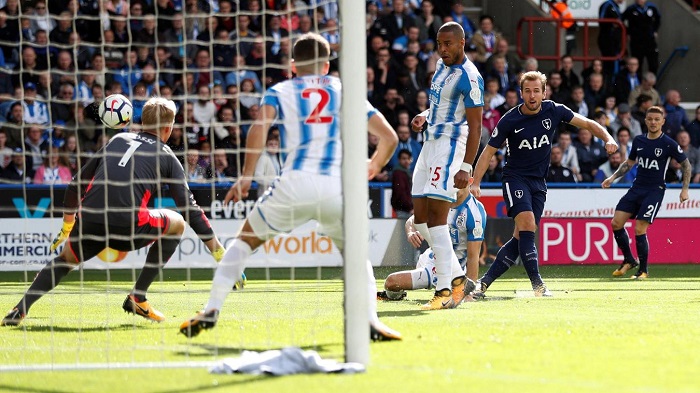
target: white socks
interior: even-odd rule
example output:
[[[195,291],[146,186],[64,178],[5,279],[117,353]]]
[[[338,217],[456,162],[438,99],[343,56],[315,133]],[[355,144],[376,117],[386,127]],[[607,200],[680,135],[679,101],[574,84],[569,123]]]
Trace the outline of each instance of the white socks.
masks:
[[[414,222],[414,227],[428,243],[429,247],[432,247],[432,241],[431,236],[427,223],[415,224]]]
[[[240,278],[245,268],[246,263],[252,251],[249,245],[245,242],[239,239],[235,239],[225,253],[215,272],[210,293],[210,298],[204,310],[206,311],[215,309],[220,311],[227,296],[231,291],[235,282]]]
[[[369,298],[369,320],[370,324],[375,324],[379,322],[377,311],[377,299],[376,301],[377,293],[376,280],[373,272],[373,268],[369,259],[366,262],[368,280]]]
[[[430,236],[432,240],[431,247],[435,256],[435,264],[437,280],[436,290],[451,289],[452,271],[453,258],[454,253],[448,227],[447,225],[442,225],[429,228]]]

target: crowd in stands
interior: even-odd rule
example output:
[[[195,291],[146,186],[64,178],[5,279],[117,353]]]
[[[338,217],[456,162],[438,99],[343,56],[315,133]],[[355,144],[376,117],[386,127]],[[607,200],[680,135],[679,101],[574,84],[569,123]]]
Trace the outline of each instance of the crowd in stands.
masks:
[[[168,145],[180,157],[191,182],[231,181],[239,174],[247,131],[259,111],[260,96],[268,86],[292,76],[289,64],[294,38],[307,32],[320,32],[331,44],[332,53],[343,56],[338,26],[338,4],[333,0],[0,0],[0,182],[63,183],[116,132],[95,121],[85,111],[111,94],[120,93],[130,98],[134,106],[133,122],[128,131],[137,131],[142,106],[153,93],[175,100],[178,110],[174,131]],[[375,181],[400,183],[409,180],[422,145],[422,134],[413,132],[409,124],[413,116],[428,108],[430,80],[439,56],[435,53],[438,28],[447,21],[461,23],[467,35],[467,54],[483,74],[486,93],[482,139],[484,145],[502,115],[521,102],[517,77],[523,72],[540,69],[535,58],[520,59],[492,16],[470,17],[459,0],[378,0],[366,2],[367,50],[367,99],[383,113],[400,137],[394,157]],[[667,113],[665,131],[682,145],[694,165],[694,182],[700,181],[700,107],[694,119],[688,119],[680,105],[681,96],[675,89],[660,93],[655,89],[656,77],[651,71],[641,72],[638,59],[629,56],[616,74],[607,71],[602,62],[595,60],[579,74],[570,56],[563,56],[560,69],[548,71],[547,97],[603,124],[621,144],[620,156],[608,158],[601,144],[586,131],[569,128],[562,130],[552,155],[552,181],[597,182],[625,159],[633,138],[645,132],[644,112],[650,105],[663,105]],[[259,164],[259,183],[264,184],[279,173],[284,146],[277,131],[269,133],[266,151]],[[493,159],[484,181],[500,182],[503,153]],[[678,181],[680,169],[676,162],[669,167],[668,181]],[[397,196],[402,211],[411,211],[410,199]],[[368,154],[372,154],[377,142],[368,136]],[[397,193],[411,191],[403,185],[395,186]],[[337,75],[337,61],[332,62],[331,72]]]

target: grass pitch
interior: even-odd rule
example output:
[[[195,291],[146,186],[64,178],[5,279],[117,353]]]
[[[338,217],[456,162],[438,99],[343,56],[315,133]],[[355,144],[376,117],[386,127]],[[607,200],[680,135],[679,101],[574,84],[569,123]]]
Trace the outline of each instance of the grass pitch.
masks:
[[[555,298],[534,298],[522,267],[515,267],[489,289],[486,301],[464,304],[455,310],[421,312],[417,306],[432,296],[429,291],[410,291],[407,301],[379,303],[380,319],[404,334],[404,342],[372,343],[372,362],[365,375],[301,375],[277,378],[245,375],[210,375],[205,368],[116,369],[120,363],[206,362],[238,355],[244,349],[259,351],[293,345],[318,351],[323,357],[343,359],[342,286],[339,269],[252,270],[247,272],[249,279],[246,290],[231,293],[216,328],[190,340],[178,333],[178,325],[201,308],[208,298],[211,271],[165,270],[165,280],[153,284],[148,299],[167,316],[167,321],[158,325],[122,312],[121,305],[134,280],[132,271],[95,272],[71,273],[57,289],[36,303],[22,328],[0,328],[0,366],[108,364],[114,369],[66,371],[0,371],[0,392],[216,392],[220,391],[283,392],[423,392],[427,391],[540,392],[700,392],[700,266],[650,266],[651,277],[644,282],[611,278],[612,266],[542,267],[542,274]],[[18,301],[34,274],[4,273],[0,283],[0,310],[8,309]],[[391,270],[378,269],[378,286]]]

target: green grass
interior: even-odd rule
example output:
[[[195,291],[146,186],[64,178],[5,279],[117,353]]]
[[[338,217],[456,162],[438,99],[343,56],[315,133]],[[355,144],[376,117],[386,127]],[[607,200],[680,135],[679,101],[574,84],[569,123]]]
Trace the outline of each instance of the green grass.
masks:
[[[555,298],[533,298],[521,266],[513,269],[489,289],[487,301],[465,304],[454,310],[423,312],[417,306],[432,295],[427,291],[410,291],[408,300],[378,304],[381,320],[404,334],[404,342],[372,343],[371,365],[366,373],[358,375],[302,375],[278,378],[243,375],[210,375],[205,368],[0,372],[0,392],[207,392],[230,391],[273,392],[416,392],[434,391],[483,392],[699,392],[700,382],[700,266],[651,266],[651,278],[643,282],[610,278],[611,266],[543,267],[542,272]],[[108,284],[105,272],[85,271],[82,283],[74,272],[51,294],[37,302],[22,328],[0,328],[0,366],[52,364],[210,361],[239,354],[243,350],[266,350],[291,345],[319,351],[323,357],[343,358],[342,296],[338,269],[295,269],[292,283],[289,269],[249,271],[249,285],[244,291],[231,293],[217,328],[189,341],[177,332],[178,324],[202,307],[208,296],[210,271],[166,271],[166,280],[154,284],[148,299],[169,318],[159,325],[122,313],[121,303],[132,284],[132,272],[111,271]],[[26,288],[25,274],[3,273],[0,285],[0,307],[10,308]],[[391,271],[381,268],[375,273],[379,279]]]

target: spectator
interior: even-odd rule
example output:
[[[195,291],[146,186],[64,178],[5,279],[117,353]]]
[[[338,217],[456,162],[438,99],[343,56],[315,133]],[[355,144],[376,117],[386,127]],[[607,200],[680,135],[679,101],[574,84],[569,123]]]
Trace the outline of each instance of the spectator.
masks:
[[[269,18],[268,26],[265,32],[266,34],[265,39],[267,47],[267,51],[273,55],[277,55],[280,49],[280,42],[289,36],[289,31],[281,29],[279,16],[274,15]],[[331,43],[332,51],[337,51],[340,44],[337,34],[337,30],[335,27],[335,21],[329,21],[330,26],[326,26],[328,30],[323,33],[325,38],[334,40],[335,42],[328,41]],[[334,45],[336,49],[332,49]]]
[[[266,143],[266,147],[257,163],[255,170],[254,179],[259,184],[260,194],[264,191],[268,189],[273,182],[281,173],[281,168],[282,164],[279,155],[279,147],[280,143],[279,138],[269,133]]]
[[[137,31],[131,31],[135,34],[134,42],[151,46],[155,46],[157,35],[156,27],[157,27],[156,19],[155,15],[151,14],[147,14],[143,19],[143,28]]]
[[[613,94],[609,94],[605,99],[603,107],[598,110],[604,113],[607,118],[606,126],[615,120],[617,116],[617,103],[616,105],[617,100]]]
[[[485,64],[484,72],[489,73],[493,71],[493,61],[500,56],[505,59],[506,69],[513,74],[516,75],[523,70],[520,60],[517,55],[510,50],[509,43],[505,38],[502,37],[497,40],[493,55],[488,57]],[[530,65],[532,71],[537,70],[538,66],[537,59],[531,58],[530,62],[534,62],[534,66]]]
[[[222,147],[223,140],[230,135],[229,129],[232,127],[236,127],[233,108],[227,106],[223,106],[216,112],[216,122],[212,126],[214,139],[215,143],[215,147]]]
[[[614,91],[617,103],[628,102],[630,93],[641,83],[641,78],[638,72],[639,68],[639,60],[633,56],[626,59],[625,65],[625,69],[622,70],[616,75],[614,83]]]
[[[385,32],[384,38],[390,42],[392,42],[402,34],[405,28],[415,25],[415,21],[412,16],[407,15],[404,0],[393,0],[393,11],[379,20],[379,23],[381,31]]]
[[[696,148],[700,148],[700,105],[695,110],[695,118],[686,128],[690,136],[691,140],[691,145]]]
[[[176,122],[174,126],[170,137],[167,142],[167,144],[179,160],[181,164],[184,164],[185,151],[187,150],[186,141],[184,137],[184,131],[182,126]]]
[[[476,48],[477,52],[475,59],[477,63],[479,63],[483,67],[491,55],[495,54],[497,45],[502,38],[500,33],[495,32],[493,17],[486,15],[482,15],[480,18],[480,29],[474,33],[471,42]],[[506,43],[506,53],[507,51],[507,41]],[[511,69],[512,73],[516,71]]]
[[[208,49],[199,49],[196,54],[195,63],[191,68],[194,72],[194,84],[198,87],[206,85],[212,85],[216,83],[223,83],[224,79],[220,72],[212,67],[211,57]]]
[[[160,25],[158,25],[159,39],[162,44],[168,45],[171,56],[175,69],[180,69],[184,63],[188,63],[190,59],[196,56],[197,45],[184,45],[184,41],[193,39],[192,37],[185,28],[182,13],[176,13],[173,17],[171,27],[161,32],[160,31]],[[196,16],[192,16],[192,18],[196,18]]]
[[[392,45],[392,49],[396,55],[403,55],[408,51],[408,47],[411,42],[419,43],[419,27],[412,25],[405,28],[405,34],[398,37],[393,41]]]
[[[173,17],[177,12],[175,8],[174,2],[167,0],[155,0],[155,10],[154,14],[158,16],[158,32],[161,33],[167,30],[172,27],[172,23]]]
[[[254,71],[257,75],[259,80],[267,86],[269,85],[269,81],[267,79],[263,79],[263,70],[266,60],[266,53],[264,47],[263,38],[258,36],[259,37],[254,38],[253,45],[249,53],[245,58],[245,64],[256,71]]]
[[[524,63],[524,67],[522,71],[527,72],[533,71],[537,71],[539,67],[537,59],[533,57],[529,57],[527,58],[526,58]]]
[[[666,101],[664,105],[664,108],[666,112],[665,121],[665,127],[664,132],[668,133],[671,137],[675,139],[675,135],[683,128],[684,130],[690,123],[687,117],[685,110],[679,105],[681,101],[681,94],[676,90],[672,89],[667,91],[666,96]]]
[[[659,64],[657,38],[661,21],[661,17],[658,9],[655,5],[644,0],[635,0],[635,4],[628,6],[622,15],[622,20],[627,23],[627,30],[630,40],[630,49],[631,55],[639,60],[640,66],[646,58],[648,65],[648,71],[657,74]]]
[[[504,102],[495,108],[499,113],[501,118],[505,113],[513,108],[518,105],[519,101],[519,97],[518,92],[515,88],[511,88],[506,91],[505,100]]]
[[[551,100],[557,103],[563,103],[567,100],[570,95],[570,91],[562,86],[562,77],[560,71],[553,71],[549,73],[548,82],[549,86],[547,90],[550,95],[551,93]]]
[[[233,182],[238,175],[235,171],[235,169],[230,166],[228,160],[225,149],[216,149],[213,154],[212,173],[212,178],[215,182],[224,183],[229,182]]]
[[[138,31],[143,28],[144,6],[140,2],[132,1],[130,5],[129,14],[129,25],[132,32]]]
[[[208,173],[208,168],[201,165],[200,160],[200,154],[199,150],[195,149],[189,149],[186,154],[185,171],[187,178],[188,182],[195,182],[199,183],[204,182],[209,178]]]
[[[403,99],[398,93],[397,88],[388,88],[384,96],[384,105],[382,105],[378,108],[392,127],[395,129],[398,124],[398,111],[405,108],[403,104]]]
[[[469,43],[477,29],[474,22],[469,19],[464,10],[464,7],[461,1],[454,1],[451,8],[451,12],[449,16],[451,17],[453,21],[459,24],[463,27],[465,34],[465,38]]]
[[[574,64],[573,59],[570,55],[564,55],[561,59],[561,63],[562,67],[559,72],[563,81],[561,85],[563,89],[573,90],[574,86],[581,86],[581,82],[580,78],[573,69]]]
[[[556,146],[560,147],[562,154],[561,161],[561,165],[570,169],[576,177],[578,181],[582,180],[577,152],[577,148],[572,143],[572,134],[568,131],[562,131],[559,135]]]
[[[398,151],[398,164],[394,167],[392,175],[392,188],[391,205],[399,219],[408,219],[413,213],[413,205],[411,189],[412,187],[412,178],[413,156],[411,151],[403,149]]]
[[[617,131],[616,140],[618,141],[618,145],[621,153],[622,153],[623,161],[627,159],[631,150],[632,146],[632,140],[630,131],[625,127],[620,127]]]
[[[618,150],[610,155],[609,154],[608,161],[599,166],[594,179],[594,182],[601,183],[607,178],[617,171],[624,159],[622,152]],[[616,179],[613,183],[619,183],[624,184],[633,182],[636,176],[636,165],[624,175]]]
[[[11,161],[5,169],[1,173],[0,182],[11,183],[32,183],[32,177],[28,175],[27,166],[22,148],[16,147],[14,149]]]
[[[575,174],[571,169],[562,165],[562,149],[557,145],[551,147],[551,159],[546,181],[549,183],[576,183],[577,181]]]
[[[23,103],[19,101],[15,101],[11,103],[6,116],[6,122],[2,124],[2,128],[7,134],[8,140],[7,142],[8,146],[12,148],[20,146],[23,144],[22,132],[23,120]]]
[[[493,68],[490,74],[487,75],[487,78],[495,78],[499,83],[499,89],[498,91],[500,95],[504,96],[506,92],[509,88],[518,86],[514,73],[508,69],[505,57],[501,55],[495,55],[493,61]]]
[[[132,95],[134,87],[141,78],[141,70],[137,63],[138,58],[136,50],[130,49],[126,55],[126,63],[119,72],[114,75],[114,81],[121,83],[122,92],[128,96]]]
[[[227,153],[227,157],[231,170],[237,175],[241,173],[244,155],[245,139],[241,129],[238,125],[233,124],[227,128],[229,134],[221,143],[220,148],[224,149]],[[267,134],[272,136],[272,129],[271,132]]]
[[[32,124],[27,126],[26,137],[24,141],[24,150],[26,155],[27,173],[29,177],[33,178],[36,171],[42,164],[43,157],[48,154],[49,145],[47,141],[42,138],[42,129],[40,125]]]
[[[604,82],[604,76],[599,73],[594,73],[588,76],[584,90],[585,100],[588,103],[589,109],[592,112],[595,108],[603,106],[607,93]]]
[[[5,44],[8,43],[14,43],[19,42],[20,38],[19,33],[19,27],[15,18],[8,19],[8,12],[4,9],[0,9],[0,43],[1,41],[0,48],[2,50],[5,61],[12,64],[17,62],[18,58],[18,54],[14,52],[17,46]],[[18,15],[9,15],[13,17]]]
[[[391,58],[389,48],[383,47],[378,50],[376,58],[375,77],[375,89],[378,88],[383,91],[396,86],[396,81],[398,72],[398,68]]]
[[[434,0],[423,0],[421,3],[421,10],[422,12],[420,16],[416,17],[416,24],[419,29],[419,40],[422,42],[428,39],[436,40],[438,30],[442,26],[443,22],[441,17],[433,13],[434,9]]]
[[[652,106],[652,98],[645,94],[640,94],[637,98],[635,104],[632,109],[632,117],[636,119],[640,123],[643,135],[647,133],[647,127],[645,122],[646,112]]]
[[[502,167],[500,161],[500,154],[494,154],[491,158],[489,162],[489,166],[482,179],[482,183],[501,183],[503,175],[502,172]]]
[[[592,182],[599,166],[607,160],[606,150],[601,143],[594,141],[591,132],[587,129],[579,129],[578,136],[578,141],[576,145],[577,149],[577,153],[581,174],[581,180],[584,182]]]
[[[50,31],[49,38],[50,42],[58,44],[62,44],[67,45],[70,43],[70,35],[73,30],[73,15],[68,11],[62,11],[59,15],[57,24],[55,28]]]
[[[610,78],[611,74],[605,73],[603,66],[603,61],[599,59],[592,60],[591,65],[584,69],[581,74],[585,86],[588,86],[591,75],[595,74],[599,74],[603,77],[602,86],[607,89],[611,82]]]
[[[14,88],[21,87],[29,83],[37,84],[39,82],[38,77],[38,72],[43,71],[47,69],[47,65],[38,63],[37,60],[37,55],[34,48],[30,46],[21,46],[21,61],[14,67],[12,77],[12,84]]]
[[[7,146],[8,137],[7,133],[4,129],[0,129],[0,174],[8,166],[12,158],[13,150]]]
[[[82,166],[83,161],[81,155],[80,149],[78,147],[78,143],[77,138],[75,134],[68,134],[65,138],[65,143],[60,147],[59,151],[60,155],[64,158],[66,164],[70,170],[72,175],[75,175]]]
[[[632,139],[642,134],[641,124],[633,117],[631,113],[631,109],[628,104],[623,102],[618,106],[617,115],[616,119],[610,123],[610,127],[613,131],[613,135],[622,127],[627,128],[630,132]]]
[[[405,125],[399,125],[395,127],[399,140],[398,145],[392,157],[387,165],[390,169],[394,170],[400,165],[399,160],[399,155],[400,151],[405,150],[411,153],[412,159],[409,170],[412,174],[416,162],[422,148],[422,144],[411,138],[411,134],[410,127]]]
[[[631,106],[635,105],[638,97],[642,94],[648,95],[652,100],[652,105],[656,106],[660,106],[661,104],[660,94],[658,92],[654,87],[657,80],[655,74],[651,72],[646,72],[643,77],[641,83],[633,89],[630,93],[628,101],[629,105]]]
[[[700,151],[696,148],[691,145],[691,141],[690,134],[684,130],[680,130],[676,136],[676,140],[683,151],[686,155],[690,163],[692,171],[692,176],[691,178],[693,183],[697,183],[700,182]],[[672,160],[674,165],[680,169],[680,165],[674,160]]]
[[[53,146],[49,150],[47,155],[43,159],[43,163],[36,171],[33,182],[35,184],[46,184],[50,185],[57,184],[68,184],[73,176],[66,162],[65,157],[61,156],[60,152],[58,147]]]
[[[30,124],[31,123],[43,125],[49,125],[49,111],[46,103],[37,100],[36,85],[32,82],[26,82],[24,86],[24,100],[22,101],[23,109],[23,117],[24,123]]]
[[[622,51],[622,30],[621,26],[615,23],[605,22],[599,25],[598,45],[602,56],[610,58],[619,55]],[[622,20],[622,12],[619,6],[625,2],[624,0],[607,0],[599,6],[598,18],[603,19],[615,19]],[[609,76],[617,73],[618,69],[618,61],[614,60],[606,60],[603,64],[605,74]]]
[[[48,31],[52,31],[56,24],[47,10],[46,1],[44,0],[39,0],[35,3],[34,10],[30,18],[31,20],[31,28],[34,34],[39,30]]]
[[[571,94],[569,98],[566,102],[566,104],[573,112],[577,113],[586,118],[590,118],[593,113],[594,103],[591,101],[586,100],[583,87],[576,85],[571,88]]]
[[[368,132],[368,159],[372,158],[376,151],[377,145],[379,140],[378,137]],[[389,181],[390,176],[388,171],[386,167],[384,167],[381,172],[369,181],[376,182],[385,182]]]
[[[236,22],[233,16],[233,9],[231,1],[227,0],[219,0],[219,9],[217,14],[218,24],[221,30],[227,31],[227,34],[234,30]]]

